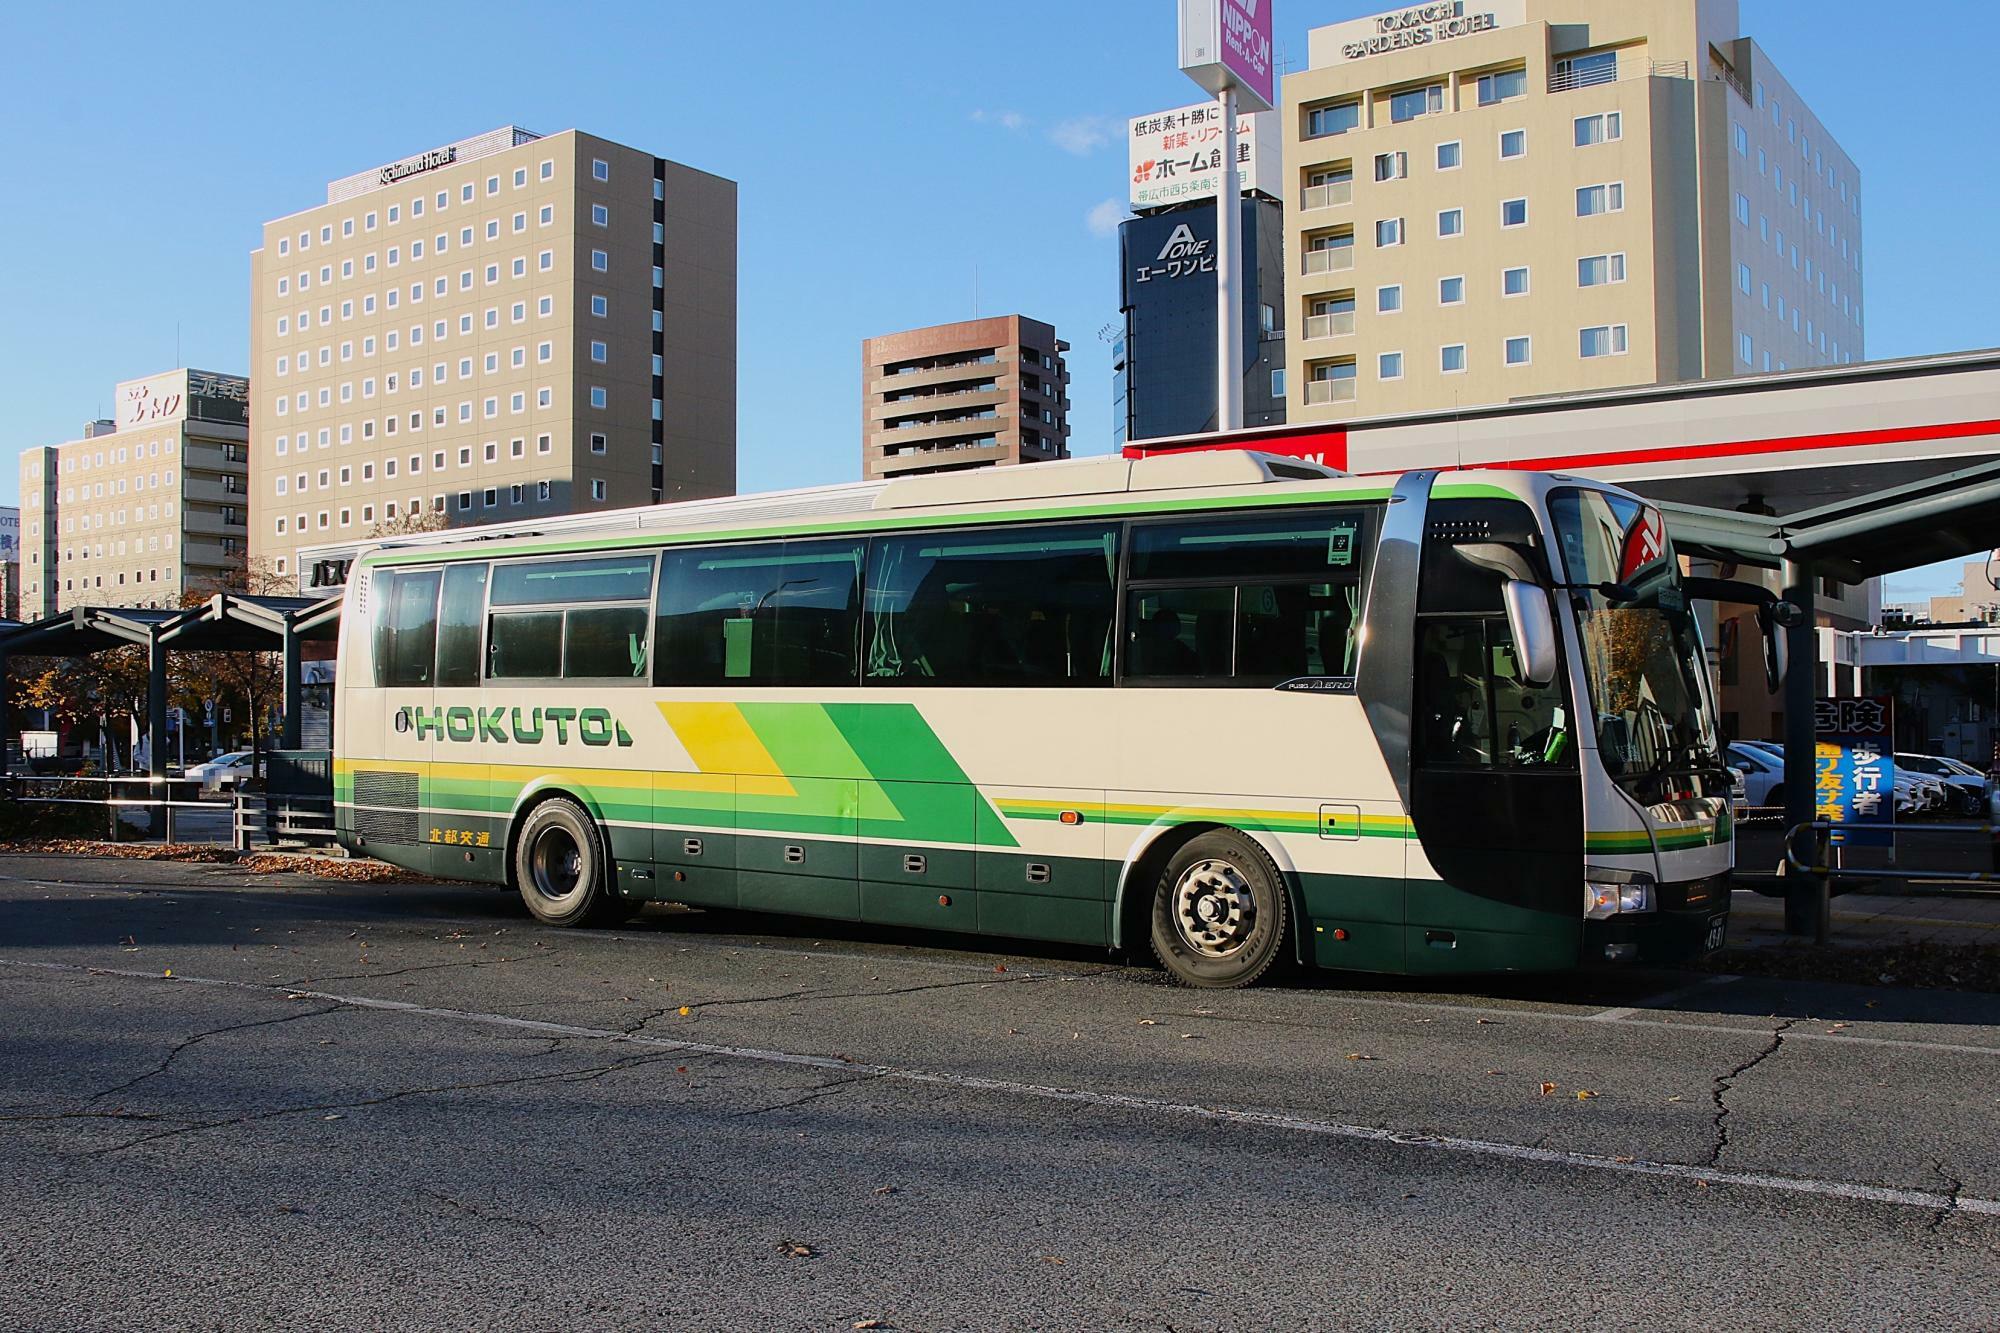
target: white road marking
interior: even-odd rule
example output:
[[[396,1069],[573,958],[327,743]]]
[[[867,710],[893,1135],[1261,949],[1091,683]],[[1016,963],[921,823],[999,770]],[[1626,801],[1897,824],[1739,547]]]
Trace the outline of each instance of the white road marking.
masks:
[[[976,1076],[847,1061],[833,1057],[650,1036],[487,1012],[462,1010],[259,983],[37,961],[0,959],[0,966],[247,991],[568,1038],[600,1040],[731,1059],[867,1075],[886,1080],[1223,1123],[1348,1140],[1572,1168],[1911,1207],[1939,1213],[1958,1212],[2000,1216],[2000,1200],[1876,1186],[1854,1182],[1715,1169],[1486,1140],[1407,1132],[1275,1112],[1174,1102],[1131,1094],[1058,1087]]]
[[[1591,1022],[1609,1022],[1629,1018],[1644,1010],[1656,1010],[1668,1008],[1677,1001],[1707,988],[1729,984],[1742,979],[1736,974],[1717,974],[1667,992],[1649,997],[1637,1005],[1610,1009],[1588,1016]]]

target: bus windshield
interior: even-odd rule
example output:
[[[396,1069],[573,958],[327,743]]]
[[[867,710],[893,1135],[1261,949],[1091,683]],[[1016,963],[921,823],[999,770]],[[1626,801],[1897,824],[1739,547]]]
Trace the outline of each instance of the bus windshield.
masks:
[[[1720,767],[1714,727],[1701,678],[1705,666],[1700,637],[1680,584],[1679,569],[1659,511],[1627,496],[1577,489],[1554,492],[1550,504],[1578,629],[1601,760],[1614,779]]]

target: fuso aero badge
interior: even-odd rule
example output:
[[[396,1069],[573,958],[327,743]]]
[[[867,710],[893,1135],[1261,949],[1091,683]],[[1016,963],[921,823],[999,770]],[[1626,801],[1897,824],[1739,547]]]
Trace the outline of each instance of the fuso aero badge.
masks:
[[[418,706],[398,710],[393,724],[398,732],[414,730],[417,738],[461,742],[477,741],[534,745],[550,742],[567,745],[574,741],[592,747],[631,747],[634,742],[631,733],[604,707],[479,707],[459,706],[430,708]]]

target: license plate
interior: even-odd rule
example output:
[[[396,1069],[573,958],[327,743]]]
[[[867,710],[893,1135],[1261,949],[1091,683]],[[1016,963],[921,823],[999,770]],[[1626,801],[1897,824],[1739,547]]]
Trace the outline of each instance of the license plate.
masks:
[[[1713,951],[1722,947],[1726,939],[1727,919],[1726,914],[1710,918],[1705,940],[1705,951]]]

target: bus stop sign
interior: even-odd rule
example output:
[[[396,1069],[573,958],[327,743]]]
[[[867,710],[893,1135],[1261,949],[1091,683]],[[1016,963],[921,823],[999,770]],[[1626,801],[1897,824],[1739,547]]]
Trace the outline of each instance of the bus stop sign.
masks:
[[[1860,846],[1893,846],[1895,788],[1893,696],[1852,698],[1822,698],[1815,700],[1815,818],[1833,824],[1832,843]]]

